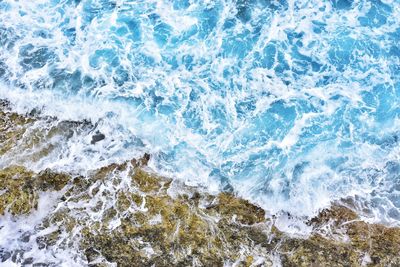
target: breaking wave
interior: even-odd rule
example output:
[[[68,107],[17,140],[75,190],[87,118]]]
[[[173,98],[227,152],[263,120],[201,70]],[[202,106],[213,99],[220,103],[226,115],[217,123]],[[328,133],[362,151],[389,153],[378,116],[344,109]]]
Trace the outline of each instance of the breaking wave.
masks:
[[[310,216],[336,199],[355,197],[359,205],[369,210],[369,216],[382,222],[398,224],[400,217],[400,45],[400,1],[332,0],[327,1],[219,0],[213,1],[181,0],[116,1],[94,0],[53,0],[21,1],[1,0],[0,5],[0,97],[10,100],[14,109],[21,112],[36,108],[43,114],[69,120],[91,120],[105,137],[103,141],[91,145],[91,136],[66,140],[56,159],[52,153],[38,161],[25,163],[35,170],[53,168],[78,172],[122,161],[148,153],[152,154],[151,167],[161,174],[178,178],[189,184],[204,187],[211,191],[231,190],[261,206],[272,213],[286,212],[298,216]],[[0,162],[4,166],[17,162],[18,158],[5,155]]]

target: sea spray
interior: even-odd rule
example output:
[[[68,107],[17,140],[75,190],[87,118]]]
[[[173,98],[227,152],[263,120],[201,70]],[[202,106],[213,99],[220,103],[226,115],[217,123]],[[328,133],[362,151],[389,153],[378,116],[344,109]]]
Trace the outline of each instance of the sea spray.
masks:
[[[85,136],[53,140],[53,144],[60,145],[58,153],[50,154],[36,162],[24,162],[36,171],[50,167],[58,170],[78,173],[141,156],[145,153],[152,154],[151,167],[159,173],[214,192],[231,191],[265,208],[273,214],[288,213],[298,217],[309,218],[338,198],[354,197],[368,212],[369,219],[390,224],[398,224],[399,214],[398,188],[399,76],[400,4],[396,1],[291,1],[66,1],[6,1],[0,1],[0,57],[1,97],[9,99],[14,110],[37,110],[46,115],[76,121],[88,120],[94,126],[85,130]],[[0,164],[5,165],[22,162],[10,154],[2,157]],[[92,136],[98,131],[105,135],[104,140],[91,145]]]

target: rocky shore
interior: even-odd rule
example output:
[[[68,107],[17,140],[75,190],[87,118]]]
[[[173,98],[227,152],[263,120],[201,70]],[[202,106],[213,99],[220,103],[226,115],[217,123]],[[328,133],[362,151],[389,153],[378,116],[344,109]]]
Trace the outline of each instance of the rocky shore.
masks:
[[[23,160],[32,161],[55,151],[56,145],[45,141],[55,136],[67,139],[92,126],[89,122],[58,121],[54,118],[44,118],[36,114],[16,114],[9,110],[5,100],[0,105],[0,193],[0,234],[6,221],[17,224],[41,209],[40,200],[50,192],[54,201],[48,206],[42,219],[35,221],[31,231],[20,231],[12,238],[28,246],[0,247],[0,265],[7,264],[42,266],[59,266],[57,260],[35,258],[29,251],[35,249],[55,252],[64,250],[75,256],[77,263],[93,266],[171,266],[372,266],[400,266],[400,228],[391,228],[383,225],[366,223],[351,209],[342,203],[337,203],[306,222],[312,230],[309,236],[293,236],[278,230],[274,216],[267,216],[266,211],[230,193],[224,192],[217,195],[212,195],[174,180],[159,176],[146,166],[150,155],[117,164],[111,164],[83,175],[59,172],[48,169],[37,172],[30,170]],[[46,130],[42,131],[31,127],[39,120]],[[30,151],[23,157],[16,157],[22,151]],[[16,164],[10,160],[14,156],[18,159]]]

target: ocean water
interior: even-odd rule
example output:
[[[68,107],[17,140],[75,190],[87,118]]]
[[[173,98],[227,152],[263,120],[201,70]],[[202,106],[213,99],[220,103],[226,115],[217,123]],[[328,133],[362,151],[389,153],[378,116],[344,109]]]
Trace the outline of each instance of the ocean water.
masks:
[[[24,1],[0,0],[0,97],[11,101],[13,109],[23,112],[35,108],[43,114],[71,120],[91,120],[106,137],[103,141],[91,145],[91,136],[66,140],[57,159],[51,154],[35,162],[18,162],[19,158],[3,156],[0,166],[22,163],[35,170],[50,168],[69,171],[82,172],[149,153],[152,157],[149,165],[157,172],[215,192],[226,190],[234,192],[266,209],[271,214],[289,213],[306,219],[336,200],[353,196],[358,205],[368,212],[368,220],[399,225],[400,218],[400,1],[396,0],[235,0],[133,0],[46,0]]]

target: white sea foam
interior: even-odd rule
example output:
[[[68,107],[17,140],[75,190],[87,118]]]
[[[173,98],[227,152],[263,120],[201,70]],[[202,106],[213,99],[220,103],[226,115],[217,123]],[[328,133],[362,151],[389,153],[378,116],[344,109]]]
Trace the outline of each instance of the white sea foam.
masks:
[[[213,192],[230,188],[273,213],[284,211],[303,218],[311,216],[334,200],[350,196],[357,196],[370,203],[371,219],[397,224],[400,217],[398,200],[392,192],[397,185],[393,172],[399,161],[396,137],[399,130],[399,74],[400,58],[397,51],[400,10],[398,1],[355,1],[349,5],[340,6],[338,1],[274,1],[267,6],[264,1],[245,2],[237,1],[119,1],[115,3],[106,1],[51,1],[17,2],[4,0],[0,17],[0,26],[10,30],[6,40],[13,45],[0,47],[0,60],[5,64],[7,73],[0,91],[0,97],[9,99],[15,111],[24,112],[39,106],[44,115],[55,116],[61,120],[90,120],[107,137],[94,145],[90,144],[93,132],[63,140],[58,151],[36,162],[23,162],[36,170],[47,168],[80,172],[150,153],[153,157],[149,166],[161,174],[180,179],[191,185],[203,186]],[[50,56],[32,62],[22,49],[30,44],[35,48],[46,47]],[[0,166],[21,162],[22,158],[12,155],[1,159]],[[36,61],[45,60],[43,67],[33,66]]]

